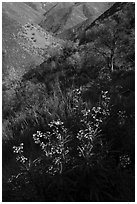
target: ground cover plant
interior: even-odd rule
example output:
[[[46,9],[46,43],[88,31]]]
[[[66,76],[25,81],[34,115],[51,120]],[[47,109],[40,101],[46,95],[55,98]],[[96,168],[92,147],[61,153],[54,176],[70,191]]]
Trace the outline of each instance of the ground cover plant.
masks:
[[[49,101],[44,104],[45,108],[45,114],[42,107],[43,115],[37,112],[38,106],[29,119],[26,114],[17,115],[10,120],[13,128],[14,138],[12,141],[11,148],[14,153],[12,154],[15,171],[11,173],[3,189],[3,200],[8,201],[103,201],[123,201],[133,199],[134,195],[134,146],[134,131],[130,130],[129,135],[125,136],[129,127],[133,129],[133,114],[130,120],[125,111],[117,109],[112,112],[109,106],[110,97],[108,92],[102,92],[101,100],[94,106],[89,107],[81,98],[81,90],[75,89],[66,100],[65,96],[54,95],[48,99]],[[125,190],[125,182],[129,182],[130,181]],[[3,150],[3,157],[5,154]],[[6,160],[4,157],[4,163]],[[7,198],[7,192],[9,196]]]

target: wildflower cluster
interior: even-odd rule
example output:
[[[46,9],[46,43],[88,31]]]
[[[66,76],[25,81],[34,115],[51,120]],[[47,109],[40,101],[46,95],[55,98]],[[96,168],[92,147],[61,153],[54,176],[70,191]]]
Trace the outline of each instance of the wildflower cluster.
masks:
[[[101,117],[98,117],[98,113],[101,113],[101,108],[99,107],[93,107],[92,110],[88,109],[82,110],[83,116],[81,120],[82,128],[79,132],[78,131],[77,137],[80,142],[80,145],[78,147],[79,152],[79,156],[83,156],[85,158],[89,160],[94,154],[94,152],[93,150],[95,141],[98,137],[98,143],[102,142],[101,141],[100,139],[99,141],[99,137],[101,133],[101,125],[103,121],[102,121]]]
[[[33,135],[33,139],[35,144],[39,145],[42,151],[41,159],[36,159],[36,161],[31,161],[31,164],[37,164],[33,166],[35,167],[42,166],[42,170],[46,173],[54,175],[62,172],[73,164],[74,160],[78,160],[72,154],[74,148],[72,146],[73,139],[76,137],[77,144],[75,146],[75,150],[81,159],[82,156],[87,161],[92,161],[91,157],[92,158],[95,153],[95,149],[98,145],[98,152],[101,152],[102,146],[102,141],[101,136],[102,124],[104,120],[109,114],[109,112],[107,108],[107,104],[109,99],[107,96],[108,92],[103,92],[102,97],[104,103],[90,109],[86,105],[85,103],[81,103],[79,110],[79,107],[81,95],[81,88],[73,90],[72,94],[73,96],[74,108],[79,111],[80,115],[79,120],[76,113],[77,117],[76,117],[78,125],[78,129],[76,135],[72,137],[72,133],[70,131],[60,119],[54,120],[49,123],[45,132],[38,131]],[[17,155],[16,160],[20,162],[25,170],[29,170],[31,165],[29,160],[23,154],[23,142],[17,147],[13,147],[14,151]],[[49,159],[50,161],[49,163],[43,166],[42,162],[46,160],[44,159]]]
[[[120,166],[124,168],[125,168],[129,165],[131,164],[131,160],[129,156],[130,155],[124,155],[120,156]]]
[[[127,118],[126,111],[118,111],[118,115],[119,125],[122,126],[124,125]]]
[[[101,128],[103,123],[106,118],[110,114],[108,106],[109,102],[108,92],[106,91],[107,92],[102,92],[102,99],[101,103],[97,106],[96,107],[92,107],[92,109],[87,109],[86,107],[80,112],[82,113],[81,126],[82,127],[79,131],[77,135],[77,139],[80,141],[80,145],[78,147],[79,152],[79,156],[82,156],[89,160],[89,157],[91,160],[91,158],[94,154],[94,150],[97,145],[101,149],[98,149],[98,152],[101,152],[102,147],[103,148],[101,136],[102,134],[102,128]]]
[[[13,185],[11,185],[13,191],[17,191],[21,189],[24,185],[28,185],[30,183],[28,175],[29,169],[30,171],[29,159],[27,158],[23,155],[24,151],[23,148],[24,144],[22,143],[18,146],[13,146],[13,151],[16,155],[16,160],[19,165],[20,171],[17,175],[10,175],[12,176],[8,179],[8,183]]]
[[[51,164],[48,169],[48,172],[54,174],[58,172],[60,172],[61,174],[64,165],[70,161],[69,155],[69,151],[68,142],[70,141],[71,137],[69,133],[68,132],[67,128],[65,128],[64,123],[60,120],[56,120],[58,121],[53,121],[48,124],[50,131],[45,131],[47,132],[43,133],[39,131],[38,130],[36,134],[33,134],[33,138],[35,143],[40,145],[40,146],[44,153],[44,155],[52,160]]]
[[[17,157],[16,155],[16,160],[20,162],[21,164],[25,164],[26,163],[28,159],[23,155],[23,145],[25,144],[22,143],[18,146],[13,146],[14,151],[12,152],[16,153]]]

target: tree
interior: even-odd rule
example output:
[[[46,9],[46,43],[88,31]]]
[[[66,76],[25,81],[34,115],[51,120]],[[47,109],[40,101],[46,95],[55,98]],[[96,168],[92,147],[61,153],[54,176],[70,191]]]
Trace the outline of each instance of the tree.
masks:
[[[128,69],[134,66],[134,57],[135,53],[134,48],[135,40],[134,42],[135,37],[134,32],[135,10],[134,5],[133,3],[129,3],[124,6],[120,11],[114,13],[113,15],[106,18],[101,21],[89,30],[87,30],[85,34],[83,34],[81,38],[80,43],[86,42],[91,42],[91,45],[95,52],[100,55],[105,59],[107,66],[112,73],[116,67],[120,68],[121,67],[125,67]]]

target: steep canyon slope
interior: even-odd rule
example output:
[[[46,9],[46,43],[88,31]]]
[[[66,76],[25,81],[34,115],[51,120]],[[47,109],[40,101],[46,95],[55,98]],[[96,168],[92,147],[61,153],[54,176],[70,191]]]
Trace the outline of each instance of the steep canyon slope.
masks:
[[[56,34],[61,33],[70,28],[90,18],[90,19],[94,20],[101,14],[110,7],[114,3],[96,2],[81,3],[75,2],[14,2],[2,2],[2,28],[3,26],[2,35],[2,40],[3,44],[2,48],[3,52],[3,74],[11,72],[11,76],[17,71],[17,75],[22,75],[25,71],[26,67],[32,64],[37,65],[42,63],[48,53],[49,49],[58,49],[61,47],[62,41],[53,37],[53,33]]]

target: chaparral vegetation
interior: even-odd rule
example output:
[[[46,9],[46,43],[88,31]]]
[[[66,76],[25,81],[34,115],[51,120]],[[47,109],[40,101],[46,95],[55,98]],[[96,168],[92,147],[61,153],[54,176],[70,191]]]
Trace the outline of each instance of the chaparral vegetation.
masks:
[[[3,122],[2,126],[3,130],[2,152],[3,166],[3,201],[10,202],[102,202],[135,202],[135,68],[135,51],[134,47],[135,41],[135,7],[134,3],[125,3],[113,12],[107,13],[105,17],[99,18],[93,26],[89,26],[80,33],[76,35],[75,42],[68,40],[62,40],[60,47],[53,46],[47,51],[43,53],[44,62],[39,65],[32,64],[25,68],[26,71],[21,73],[13,67],[6,68],[7,60],[3,50],[3,70],[6,69],[6,73],[3,77],[3,104],[2,108],[3,114]]]

